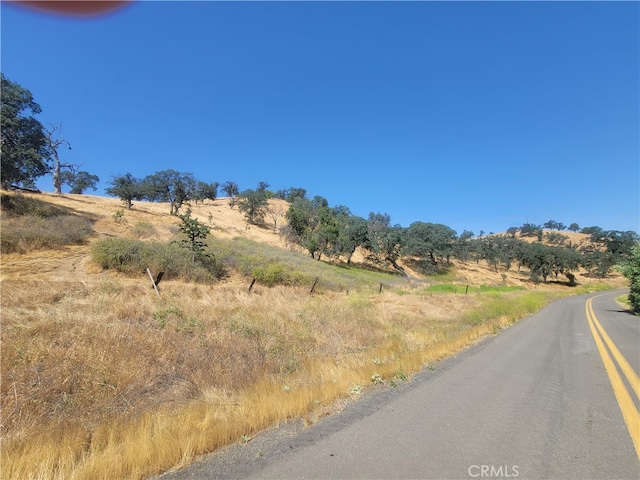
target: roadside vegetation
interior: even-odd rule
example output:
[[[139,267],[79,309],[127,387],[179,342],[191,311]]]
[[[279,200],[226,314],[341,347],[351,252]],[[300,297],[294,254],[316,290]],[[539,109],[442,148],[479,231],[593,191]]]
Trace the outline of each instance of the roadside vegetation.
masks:
[[[2,467],[0,478],[142,478],[191,462],[196,456],[234,442],[246,442],[263,429],[301,416],[310,424],[365,392],[367,387],[393,388],[424,368],[444,358],[534,312],[558,296],[601,287],[594,284],[560,290],[531,289],[502,282],[468,285],[451,267],[419,279],[354,264],[320,262],[308,255],[239,237],[220,238],[203,229],[204,224],[185,212],[168,241],[154,239],[158,226],[144,219],[127,226],[130,237],[85,237],[86,251],[95,269],[109,274],[58,277],[20,276],[3,279],[2,301]],[[29,217],[61,219],[69,210],[24,196],[3,197],[3,234],[12,234],[16,228],[12,220]],[[158,297],[154,295],[144,269],[165,272]],[[122,229],[121,220],[104,213],[102,221]],[[64,251],[66,245],[45,246],[47,252]],[[36,236],[46,236],[48,226],[39,225]]]
[[[142,285],[111,278],[88,285],[78,282],[14,281],[2,288],[3,320],[2,392],[3,412],[2,478],[141,478],[190,461],[194,456],[257,434],[260,430],[291,418],[304,417],[311,422],[341,399],[358,396],[373,380],[391,387],[409,378],[429,362],[434,362],[542,307],[554,295],[543,291],[460,295],[435,294],[427,297],[417,288],[399,296],[395,291],[310,294],[306,288],[264,287],[253,294],[238,288],[171,281],[163,285],[161,299],[155,297]]]
[[[29,91],[2,75],[2,158],[0,174],[2,193],[1,252],[11,260],[2,264],[0,389],[1,479],[90,479],[143,478],[190,463],[196,456],[234,442],[246,442],[263,429],[299,417],[311,423],[364,393],[367,387],[392,388],[423,369],[534,312],[556,297],[608,287],[616,263],[632,281],[630,303],[637,306],[637,234],[549,221],[542,225],[527,223],[501,234],[457,232],[445,225],[416,221],[407,227],[393,224],[388,214],[372,212],[364,219],[318,195],[308,199],[306,189],[295,187],[272,192],[266,182],[242,191],[233,180],[223,183],[198,180],[190,173],[167,169],[136,178],[129,173],[113,176],[104,192],[118,199],[117,210],[93,198],[91,214],[83,191],[97,186],[98,178],[59,157],[68,145],[58,125],[47,131],[35,117],[42,111]],[[239,214],[238,225],[214,225],[214,212],[220,213],[219,188],[227,194],[223,208]],[[57,195],[36,197],[36,179],[52,174]],[[271,245],[246,238],[251,228],[279,239]],[[71,186],[73,199],[62,196],[62,185]],[[583,234],[577,242],[564,230]],[[236,232],[223,238],[215,232]]]
[[[618,265],[618,270],[629,280],[630,286],[630,291],[626,298],[626,302],[630,307],[630,311],[636,315],[640,315],[640,242],[633,247],[632,254]]]

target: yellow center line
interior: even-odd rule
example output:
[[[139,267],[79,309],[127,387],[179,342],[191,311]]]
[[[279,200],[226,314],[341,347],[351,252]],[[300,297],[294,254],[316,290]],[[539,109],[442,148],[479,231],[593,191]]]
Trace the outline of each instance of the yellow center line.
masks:
[[[605,343],[617,362],[632,388],[637,398],[640,399],[640,377],[635,372],[608,335],[600,323],[595,315],[590,298],[587,303],[587,307],[591,316],[591,319],[595,325]]]
[[[635,448],[638,459],[640,460],[640,415],[621,377],[598,332],[598,329],[595,324],[599,324],[591,305],[592,298],[587,299],[586,306],[586,314],[589,326],[609,378],[613,390]],[[604,330],[600,325],[599,329],[603,334]]]

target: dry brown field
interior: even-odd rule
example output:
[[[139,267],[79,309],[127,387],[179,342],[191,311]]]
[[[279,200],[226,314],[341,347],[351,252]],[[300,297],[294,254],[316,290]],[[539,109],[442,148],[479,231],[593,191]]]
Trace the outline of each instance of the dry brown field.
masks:
[[[147,276],[128,277],[100,269],[91,262],[91,244],[100,238],[123,237],[169,242],[175,236],[179,220],[169,215],[169,204],[136,202],[132,210],[124,210],[120,200],[87,195],[26,194],[92,220],[92,234],[84,244],[55,249],[40,249],[2,255],[0,267],[1,309],[0,409],[1,462],[0,478],[81,479],[145,478],[189,463],[202,454],[235,442],[246,442],[266,428],[300,417],[310,424],[356,400],[368,388],[388,388],[411,379],[411,375],[530,314],[557,296],[626,284],[620,276],[601,281],[579,274],[580,287],[571,290],[559,282],[535,287],[524,272],[492,270],[481,263],[455,264],[446,280],[461,286],[498,285],[524,286],[525,290],[489,296],[479,294],[426,294],[422,277],[412,270],[412,277],[380,292],[370,289],[346,292],[324,290],[311,295],[307,287],[259,286],[248,292],[250,278],[233,271],[215,285],[190,283],[169,278],[161,282],[161,297],[156,296]],[[289,248],[271,224],[260,227],[247,225],[242,214],[223,198],[191,207],[195,217],[212,228],[212,239],[242,237],[284,249]],[[286,202],[270,200],[282,213],[277,226],[285,221]],[[488,312],[481,321],[471,319],[471,312]],[[357,264],[365,261],[361,251],[354,259]]]

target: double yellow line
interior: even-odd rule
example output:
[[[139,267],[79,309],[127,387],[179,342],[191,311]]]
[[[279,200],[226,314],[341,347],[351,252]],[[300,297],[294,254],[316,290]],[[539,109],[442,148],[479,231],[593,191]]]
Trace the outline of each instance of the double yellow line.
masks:
[[[586,303],[586,317],[597,347],[603,362],[615,395],[636,451],[639,461],[640,459],[640,415],[629,392],[626,387],[618,370],[616,363],[626,378],[636,396],[640,400],[640,379],[607,334],[598,320],[593,310],[592,301],[594,297],[590,297]],[[616,361],[612,359],[611,354]]]

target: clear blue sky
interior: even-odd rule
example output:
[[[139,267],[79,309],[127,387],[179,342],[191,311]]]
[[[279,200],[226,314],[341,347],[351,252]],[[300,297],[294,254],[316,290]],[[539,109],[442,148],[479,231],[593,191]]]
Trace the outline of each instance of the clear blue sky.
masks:
[[[367,217],[370,211],[390,214],[392,222],[407,226],[414,221],[443,223],[457,230],[496,232],[528,222],[541,224],[549,220],[617,230],[640,230],[640,99],[640,3],[630,2],[138,2],[105,17],[82,19],[41,14],[2,2],[2,73],[31,91],[44,112],[38,117],[44,124],[59,123],[74,149],[60,152],[64,161],[84,164],[83,169],[100,176],[100,196],[112,176],[129,172],[138,178],[169,168],[191,173],[202,181],[235,181],[243,191],[265,180],[273,191],[292,186],[306,188],[309,196],[323,195],[332,206],[347,205],[354,214]],[[38,186],[52,192],[49,177]]]

